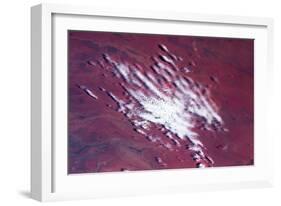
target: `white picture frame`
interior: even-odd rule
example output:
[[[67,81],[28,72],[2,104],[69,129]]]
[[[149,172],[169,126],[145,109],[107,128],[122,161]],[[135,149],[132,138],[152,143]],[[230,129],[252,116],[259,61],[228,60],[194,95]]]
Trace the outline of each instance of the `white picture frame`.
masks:
[[[32,110],[31,119],[32,126],[31,133],[31,197],[37,200],[45,201],[107,197],[125,195],[198,191],[218,189],[235,189],[249,187],[267,187],[273,185],[273,153],[272,148],[273,136],[268,130],[267,111],[271,97],[268,91],[272,77],[273,65],[273,20],[268,18],[209,15],[182,13],[166,13],[146,11],[138,11],[65,5],[47,4],[41,4],[31,8],[31,48],[32,52],[31,69],[32,92],[31,106]],[[256,39],[255,52],[255,165],[251,166],[198,169],[184,169],[121,173],[73,175],[67,175],[66,166],[66,149],[65,134],[66,126],[65,122],[66,114],[64,109],[66,96],[66,54],[67,50],[66,31],[73,28],[78,29],[92,30],[94,27],[98,30],[119,31],[152,32],[156,21],[174,27],[172,34],[186,34],[231,37],[250,37]],[[99,24],[95,19],[106,19],[106,23]],[[121,24],[117,27],[114,21],[119,20]],[[194,29],[190,33],[186,24]],[[169,30],[162,29],[162,33],[169,33]]]

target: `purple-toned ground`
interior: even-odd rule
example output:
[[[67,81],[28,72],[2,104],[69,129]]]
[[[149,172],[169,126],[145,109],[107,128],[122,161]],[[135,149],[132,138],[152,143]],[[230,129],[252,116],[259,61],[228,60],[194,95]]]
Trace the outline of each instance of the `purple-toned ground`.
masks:
[[[254,164],[253,149],[253,128],[254,116],[253,112],[254,50],[254,40],[248,39],[218,38],[183,36],[75,31],[69,31],[68,82],[68,174],[78,173],[166,169],[250,165]]]

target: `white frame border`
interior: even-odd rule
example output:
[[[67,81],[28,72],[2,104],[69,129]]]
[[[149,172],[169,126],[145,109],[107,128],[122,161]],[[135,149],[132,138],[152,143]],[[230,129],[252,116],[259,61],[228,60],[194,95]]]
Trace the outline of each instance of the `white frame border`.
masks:
[[[267,64],[268,76],[273,77],[273,20],[268,18],[244,17],[213,15],[207,15],[184,13],[151,12],[145,11],[104,9],[98,8],[51,4],[41,4],[36,6],[32,7],[31,12],[31,82],[31,92],[32,94],[31,103],[31,194],[32,198],[40,201],[73,199],[82,198],[90,198],[95,197],[95,194],[80,195],[74,197],[68,193],[62,194],[52,193],[52,164],[53,160],[52,139],[52,104],[52,94],[54,90],[52,75],[52,14],[89,15],[116,17],[133,18],[171,20],[199,22],[211,23],[266,26],[268,37],[267,41],[268,49]],[[200,191],[204,190],[217,189],[238,188],[263,186],[271,186],[273,183],[271,168],[268,168],[268,176],[260,181],[254,182],[221,183],[209,185],[206,184]],[[170,189],[177,193],[181,187],[181,191],[190,191],[192,189],[180,184],[177,189]],[[267,137],[270,148],[272,148],[272,137]]]

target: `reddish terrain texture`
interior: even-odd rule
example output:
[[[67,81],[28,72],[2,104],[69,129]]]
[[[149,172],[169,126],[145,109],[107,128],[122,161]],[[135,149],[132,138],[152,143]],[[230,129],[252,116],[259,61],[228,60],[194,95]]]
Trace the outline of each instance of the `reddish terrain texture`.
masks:
[[[78,173],[144,170],[249,165],[253,165],[253,127],[254,117],[253,110],[254,40],[248,39],[218,38],[183,36],[139,34],[101,32],[69,31],[69,44],[68,127],[68,170],[69,174]]]

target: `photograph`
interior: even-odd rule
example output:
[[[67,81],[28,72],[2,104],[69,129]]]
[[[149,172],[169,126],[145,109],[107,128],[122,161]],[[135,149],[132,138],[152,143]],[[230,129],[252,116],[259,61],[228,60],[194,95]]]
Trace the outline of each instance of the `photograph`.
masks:
[[[68,30],[67,34],[68,56],[67,116],[68,160],[68,174],[140,171],[170,169],[224,167],[254,165],[254,39],[246,38],[238,38],[138,33]]]

